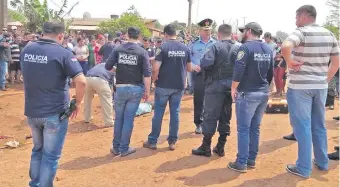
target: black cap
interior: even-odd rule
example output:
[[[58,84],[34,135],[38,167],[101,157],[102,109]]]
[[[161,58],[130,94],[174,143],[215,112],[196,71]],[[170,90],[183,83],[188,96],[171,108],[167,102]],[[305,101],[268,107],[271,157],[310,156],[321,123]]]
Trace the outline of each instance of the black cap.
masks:
[[[270,32],[266,32],[264,35],[264,38],[272,38],[272,36]]]
[[[59,34],[65,32],[65,27],[64,23],[58,22],[45,22],[43,26],[43,33],[48,34]]]
[[[251,22],[247,24],[243,27],[239,27],[240,32],[242,32],[246,29],[250,29],[260,34],[261,34],[263,33],[262,28],[258,23],[254,22]]]
[[[128,35],[131,36],[136,36],[140,35],[140,29],[136,27],[129,27],[128,30]]]
[[[198,25],[199,25],[201,29],[206,29],[206,30],[210,29],[208,30],[212,29],[212,25],[213,21],[212,19],[207,18],[203,20],[198,23]]]

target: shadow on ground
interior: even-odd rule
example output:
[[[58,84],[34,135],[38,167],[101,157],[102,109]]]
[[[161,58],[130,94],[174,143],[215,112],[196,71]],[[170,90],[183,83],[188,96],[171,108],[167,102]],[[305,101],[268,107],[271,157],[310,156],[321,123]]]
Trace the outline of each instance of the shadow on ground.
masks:
[[[198,135],[193,132],[185,132],[187,133],[180,134],[178,137],[178,141],[181,140],[195,138],[202,138],[202,136],[200,135]],[[158,144],[161,144],[167,141],[167,139],[168,135],[161,135],[158,140]]]
[[[103,126],[97,126],[96,124],[92,123],[86,123],[83,121],[78,121],[80,122],[75,122],[69,125],[68,130],[69,133],[74,134],[87,132],[96,130],[100,129],[104,129],[107,127]],[[110,128],[112,128],[111,126]]]
[[[254,185],[255,183],[257,187],[273,187],[277,185],[275,184],[285,184],[285,187],[296,187],[297,183],[305,179],[302,178],[288,173],[285,173],[281,174],[271,178],[260,179],[256,179],[245,181],[240,185],[236,187],[254,187]]]
[[[205,157],[191,155],[189,156],[183,157],[173,161],[168,161],[160,165],[155,171],[157,173],[165,173],[170,172],[177,171],[194,168],[207,164],[212,161],[217,159],[220,157],[214,156],[209,158]]]
[[[225,168],[221,168],[217,169],[213,169],[204,171],[199,173],[194,176],[190,177],[180,177],[176,179],[179,180],[184,181],[184,184],[188,186],[205,186],[217,184],[227,184],[224,186],[228,186],[227,183],[237,178],[240,174],[229,169]]]
[[[259,148],[259,155],[266,154],[273,152],[277,150],[291,145],[297,142],[293,141],[291,141],[281,138],[279,139],[271,140],[261,143],[260,147]]]
[[[148,149],[144,148],[136,148],[136,153],[129,155],[125,157],[115,156],[111,154],[106,155],[101,157],[97,157],[93,158],[89,157],[80,157],[74,160],[61,164],[59,168],[63,170],[79,170],[92,168],[111,163],[125,161],[132,160],[149,157],[158,153],[159,152],[163,152],[168,150],[168,148],[162,148],[155,151],[152,151]]]

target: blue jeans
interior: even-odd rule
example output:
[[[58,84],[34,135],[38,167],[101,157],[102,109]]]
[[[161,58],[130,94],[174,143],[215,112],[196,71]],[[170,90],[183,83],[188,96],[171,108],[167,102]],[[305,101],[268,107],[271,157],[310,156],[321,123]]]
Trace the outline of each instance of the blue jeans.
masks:
[[[169,144],[175,144],[178,139],[179,119],[179,117],[180,105],[183,94],[183,90],[177,89],[172,89],[162,88],[156,87],[155,93],[155,97],[154,114],[152,121],[152,132],[149,134],[148,139],[148,143],[153,144],[157,144],[157,139],[159,138],[161,130],[162,122],[165,110],[168,102],[169,102],[170,116],[169,132],[168,141]]]
[[[318,166],[323,169],[328,169],[327,144],[327,132],[325,126],[325,105],[327,94],[327,89],[304,89],[306,90],[291,89],[289,88],[287,92],[287,100],[289,109],[290,117],[290,121],[292,125],[294,133],[298,143],[298,158],[296,162],[297,169],[302,175],[306,176],[310,176],[312,169],[312,143],[314,152],[315,160]]]
[[[130,85],[132,86],[118,87],[116,88],[115,97],[114,96],[115,108],[114,106],[115,112],[114,133],[113,144],[113,148],[117,151],[123,153],[128,151],[131,137],[134,125],[134,118],[144,92],[144,87],[140,86],[134,86]]]
[[[186,90],[193,92],[194,84],[193,77],[193,75],[194,77],[193,72],[187,72],[188,88],[187,86]]]
[[[53,187],[53,181],[55,177],[58,164],[58,161],[60,158],[68,126],[68,119],[61,121],[59,119],[59,115],[60,114],[45,118],[34,118],[28,117],[28,123],[31,129],[33,140],[33,146],[30,164],[30,168],[29,173],[31,180],[29,183],[30,187]]]
[[[242,167],[246,166],[247,162],[255,162],[258,152],[259,145],[260,125],[265,110],[268,102],[269,93],[261,92],[241,92],[237,94],[236,105],[237,126],[238,138],[238,151],[236,163],[241,165]]]
[[[6,80],[6,74],[8,70],[8,63],[5,61],[0,61],[0,89],[4,89],[5,88]]]
[[[81,66],[83,70],[83,74],[86,75],[89,69],[89,66],[88,61],[79,61],[79,63]]]

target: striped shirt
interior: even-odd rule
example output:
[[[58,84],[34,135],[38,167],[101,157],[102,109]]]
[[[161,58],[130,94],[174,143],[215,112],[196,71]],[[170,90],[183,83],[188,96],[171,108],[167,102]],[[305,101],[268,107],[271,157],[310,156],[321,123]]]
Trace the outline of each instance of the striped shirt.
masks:
[[[288,86],[289,88],[294,89],[324,89],[328,88],[327,78],[328,70],[328,62],[330,61],[330,57],[333,56],[339,55],[339,47],[337,41],[335,37],[331,32],[326,29],[315,24],[311,24],[303,27],[298,28],[286,39],[294,44],[294,48],[292,52],[293,59],[297,61],[303,62],[300,71],[289,70],[289,76],[290,80]]]
[[[15,43],[12,43],[11,46],[11,51],[12,61],[15,62],[20,62],[20,52],[19,45]]]

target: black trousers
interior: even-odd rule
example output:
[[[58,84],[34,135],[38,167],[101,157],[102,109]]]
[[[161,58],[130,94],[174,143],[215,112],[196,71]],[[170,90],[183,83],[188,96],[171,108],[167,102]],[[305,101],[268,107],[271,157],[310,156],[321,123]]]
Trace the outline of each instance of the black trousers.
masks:
[[[217,129],[220,135],[225,135],[230,136],[230,122],[232,115],[232,103],[231,90],[227,83],[219,80],[216,80],[211,83],[206,85],[205,89],[204,102],[203,123],[202,128],[204,136],[213,136]],[[218,123],[218,129],[217,126],[217,121]]]
[[[205,86],[203,77],[201,73],[195,74],[194,72],[193,76],[193,80],[194,94],[193,98],[194,106],[194,122],[196,126],[201,126],[203,122],[203,108],[204,94]]]

